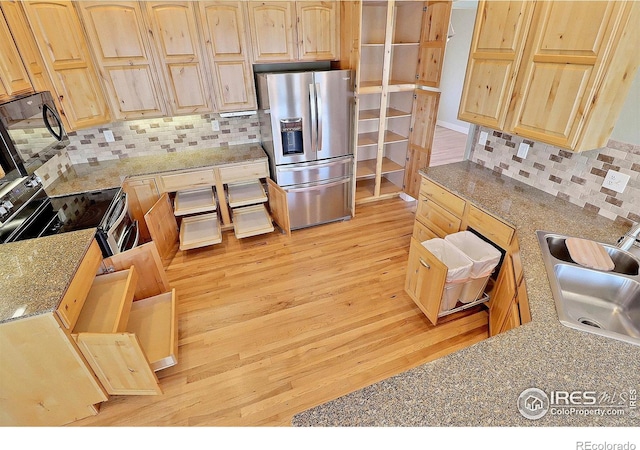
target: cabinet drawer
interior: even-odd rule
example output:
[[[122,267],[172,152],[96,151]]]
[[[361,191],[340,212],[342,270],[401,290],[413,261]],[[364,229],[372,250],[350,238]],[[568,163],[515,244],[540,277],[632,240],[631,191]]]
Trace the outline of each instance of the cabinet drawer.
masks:
[[[412,237],[419,241],[419,242],[423,242],[430,239],[438,237],[435,233],[426,226],[420,222],[416,220],[414,223],[414,227]]]
[[[84,304],[102,260],[102,253],[95,239],[91,244],[75,275],[70,284],[56,312],[59,317],[66,328],[73,329],[76,323]]]
[[[242,181],[251,181],[256,179],[269,177],[268,160],[264,160],[262,161],[258,161],[247,163],[219,167],[218,171],[220,179],[223,184]]]
[[[496,244],[504,249],[508,248],[511,242],[515,230],[510,226],[472,205],[469,209],[468,218],[468,227],[472,228]]]
[[[213,169],[201,170],[184,172],[168,174],[159,176],[160,185],[163,192],[175,192],[175,191],[192,189],[198,187],[211,186],[215,185],[215,175]]]
[[[461,220],[450,212],[432,201],[421,196],[416,213],[416,218],[434,232],[438,237],[443,238],[447,235],[456,232],[460,230]]]
[[[458,217],[462,217],[466,202],[460,198],[435,183],[423,178],[421,183],[420,194],[431,200],[452,213]]]

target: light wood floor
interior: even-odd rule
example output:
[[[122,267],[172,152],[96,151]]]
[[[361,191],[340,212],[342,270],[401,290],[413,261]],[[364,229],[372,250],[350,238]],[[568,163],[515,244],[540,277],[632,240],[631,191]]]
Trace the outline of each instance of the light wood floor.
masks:
[[[160,396],[114,396],[102,406],[98,415],[73,423],[90,426],[224,426],[289,425],[294,414],[487,338],[487,312],[479,308],[471,314],[451,316],[435,327],[430,324],[403,290],[409,243],[413,224],[415,202],[408,203],[397,198],[361,206],[352,220],[295,231],[290,239],[278,233],[238,241],[229,231],[224,236],[223,243],[209,248],[176,253],[168,268],[168,275],[178,294],[179,346],[178,365],[157,373],[164,393]]]
[[[466,134],[459,132],[437,125],[435,131],[430,162],[430,166],[435,166],[447,164],[464,160],[464,156],[467,138]]]

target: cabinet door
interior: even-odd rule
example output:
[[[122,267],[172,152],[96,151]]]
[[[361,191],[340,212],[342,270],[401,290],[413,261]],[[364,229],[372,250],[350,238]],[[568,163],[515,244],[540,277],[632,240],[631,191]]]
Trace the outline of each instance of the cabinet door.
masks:
[[[418,83],[422,85],[434,87],[439,87],[444,58],[451,13],[452,1],[430,1],[426,2],[426,7],[425,24],[422,30],[419,53],[418,79]]]
[[[248,47],[246,40],[245,21],[245,6],[240,2],[199,2],[200,16],[202,31],[209,58],[209,71],[212,75],[214,92],[218,111],[227,111],[253,109],[257,106],[253,77],[249,60]]]
[[[271,179],[267,178],[269,205],[272,219],[281,229],[287,236],[291,236],[290,220],[287,195],[287,192],[279,186]]]
[[[145,354],[135,334],[131,333],[80,333],[77,338],[78,346],[107,392],[112,395],[153,395],[162,394],[158,381],[148,362]]]
[[[443,263],[424,247],[419,241],[412,237],[411,241],[405,285],[405,290],[427,317],[434,325],[437,323],[444,289],[448,270],[446,265]]]
[[[155,178],[144,178],[146,179],[125,180],[122,186],[123,190],[128,194],[129,213],[133,219],[137,220],[139,229],[141,242],[148,242],[151,238],[148,228],[144,219],[144,215],[149,211],[159,198],[159,194]]]
[[[28,75],[4,16],[0,10],[0,54],[2,54],[2,58],[0,58],[0,99],[6,98],[23,92],[30,92],[32,88]]]
[[[150,35],[157,57],[158,67],[163,74],[166,82],[166,91],[171,104],[171,113],[176,114],[189,114],[212,111],[214,107],[205,68],[204,57],[196,24],[195,2],[188,2],[166,1],[162,2],[144,2],[150,27]]]
[[[20,4],[14,0],[0,2],[0,6],[13,37],[16,45],[32,84],[34,91],[54,91],[54,88],[46,71],[43,61],[36,44],[32,33]],[[56,96],[54,95],[55,102],[59,102]],[[59,111],[61,106],[57,104]]]
[[[517,308],[516,296],[517,292],[513,263],[510,255],[507,255],[504,259],[489,305],[489,332],[491,336],[507,330],[504,325],[507,319],[513,312],[513,308]]]
[[[110,118],[109,111],[100,83],[87,46],[81,24],[73,5],[70,1],[49,2],[45,1],[30,1],[23,4],[28,20],[44,62],[51,76],[61,107],[61,113],[71,130],[86,128],[109,122]]]
[[[335,60],[339,58],[339,19],[338,2],[334,1],[324,1],[316,2],[305,1],[301,2],[296,2],[298,51],[298,59],[303,60]]]
[[[253,62],[260,63],[278,61],[294,61],[297,57],[295,48],[294,31],[294,2],[250,2],[248,6],[249,12],[249,20],[253,52]]]
[[[132,249],[119,253],[103,260],[107,270],[119,271],[128,269],[133,266],[139,275],[135,290],[134,299],[139,300],[154,296],[169,291],[170,287],[166,273],[156,246],[154,242],[148,242]]]
[[[138,2],[122,2],[112,1],[84,2],[78,3],[89,38],[89,42],[98,65],[114,118],[121,120],[154,117],[165,115],[164,103],[158,78],[153,67],[146,30]]]
[[[439,92],[428,91],[417,89],[414,94],[414,101],[409,140],[409,145],[406,168],[405,170],[404,191],[412,197],[417,199],[419,194],[421,179],[423,178],[419,175],[419,170],[429,166],[439,102],[440,96]]]
[[[515,78],[519,68],[533,11],[533,2],[525,1],[489,1],[481,1],[478,8],[458,115],[458,119],[500,130],[504,129],[509,104],[514,90]]]
[[[516,89],[517,95],[510,129],[518,135],[566,148],[574,148],[585,125],[592,103],[596,101],[599,80],[609,63],[608,56],[615,50],[614,33],[627,14],[625,2],[613,1],[571,2],[556,1],[552,2],[537,2],[532,27],[533,33],[529,38]]]
[[[172,255],[179,238],[178,226],[168,194],[164,193],[149,211],[144,216],[148,228],[152,239],[155,243],[162,260],[166,259]]]

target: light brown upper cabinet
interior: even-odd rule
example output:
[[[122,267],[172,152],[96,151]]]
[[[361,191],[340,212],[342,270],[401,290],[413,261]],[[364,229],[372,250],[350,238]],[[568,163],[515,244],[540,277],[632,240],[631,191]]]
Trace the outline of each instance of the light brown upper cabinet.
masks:
[[[515,84],[515,73],[521,61],[526,34],[530,25],[533,9],[533,2],[510,2],[506,1],[494,2],[489,1],[481,3],[478,7],[475,30],[472,40],[467,69],[461,100],[459,119],[497,129],[504,129],[508,107]]]
[[[109,122],[110,118],[109,109],[90,55],[78,15],[70,1],[32,1],[22,3],[36,42],[55,89],[63,118],[66,122],[67,128],[72,130],[90,127]]]
[[[166,115],[158,77],[154,68],[139,2],[96,1],[91,3],[83,1],[76,3],[82,15],[90,46],[97,63],[114,118],[120,120],[154,117]]]
[[[351,10],[345,12],[345,17],[352,16],[359,25],[348,27],[343,25],[343,33],[351,33],[353,52],[359,55],[355,60],[357,116],[356,151],[356,204],[397,196],[404,192],[417,199],[420,182],[419,169],[428,166],[429,162],[440,94],[439,85],[451,11],[451,1],[390,1],[352,2]]]
[[[172,114],[190,114],[213,111],[214,107],[205,68],[206,64],[198,33],[196,15],[196,2],[163,1],[143,2],[148,17],[149,33],[157,57],[158,67],[163,75],[166,82],[166,94],[170,102],[170,109]]]
[[[256,100],[254,84],[250,63],[245,22],[245,6],[240,2],[210,2],[198,2],[203,39],[209,59],[208,72],[212,75],[217,111],[228,111],[252,109],[256,108]]]
[[[570,1],[503,2],[482,1],[479,5],[459,113],[459,119],[487,126],[570,150],[581,151],[604,147],[615,124],[640,62],[640,54],[637,50],[637,25],[640,21],[640,3],[631,1],[574,2]]]
[[[17,0],[3,0],[0,4],[0,8],[11,32],[22,61],[30,79],[33,91],[53,91],[55,90],[47,73],[43,61],[36,44],[32,33],[21,5]],[[63,108],[58,104],[58,110]],[[57,101],[56,94],[53,98]],[[3,49],[2,54],[6,54]]]
[[[339,47],[338,42],[339,36],[337,32],[340,28],[339,21],[340,21],[339,6],[335,1],[311,2],[310,1],[296,2],[297,28],[297,38],[298,60],[334,60],[338,58],[339,52]]]
[[[339,58],[340,23],[339,18],[339,2],[335,1],[314,2],[306,1],[302,2],[249,2],[248,6],[253,52],[253,62],[260,63],[305,60],[335,60]]]
[[[1,10],[0,13],[0,54],[3,56],[0,59],[0,100],[25,92],[29,92],[33,89],[27,72],[6,21]]]

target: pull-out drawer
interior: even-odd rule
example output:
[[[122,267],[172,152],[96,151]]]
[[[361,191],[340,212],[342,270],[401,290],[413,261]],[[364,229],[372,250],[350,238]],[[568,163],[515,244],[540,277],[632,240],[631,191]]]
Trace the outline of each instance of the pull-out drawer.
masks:
[[[221,183],[225,184],[237,182],[248,181],[269,177],[268,159],[233,165],[219,166],[218,171]]]
[[[504,249],[508,249],[515,231],[512,227],[478,208],[472,205],[469,209],[468,216],[468,227],[472,228],[502,248]]]
[[[200,187],[211,186],[215,185],[215,176],[214,169],[210,168],[209,169],[195,170],[162,175],[158,176],[161,192],[174,192],[182,190],[194,189]]]
[[[436,203],[458,217],[461,218],[463,214],[466,203],[464,200],[438,185],[424,178],[423,177],[419,194]]]
[[[133,298],[137,281],[137,274],[133,266],[127,270],[97,276],[89,292],[72,334],[80,350],[106,391],[112,395],[153,395],[162,393],[154,371],[168,367],[177,363],[175,304],[175,291],[133,302]]]
[[[93,240],[65,294],[56,312],[58,316],[67,329],[73,329],[79,316],[91,287],[102,260],[102,254],[98,244]]]
[[[443,238],[448,234],[454,233],[460,231],[461,219],[457,217],[447,210],[443,208],[433,201],[421,196],[416,213],[416,219],[421,222],[437,234],[438,237]]]

